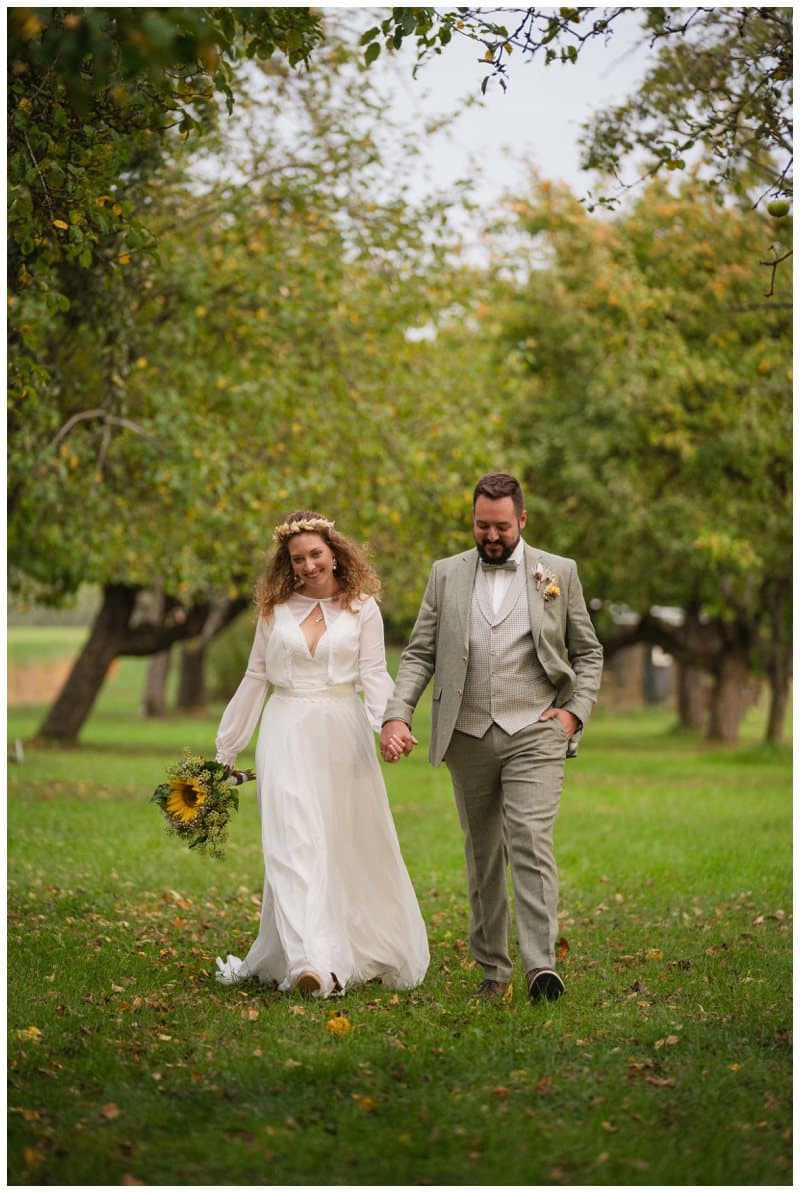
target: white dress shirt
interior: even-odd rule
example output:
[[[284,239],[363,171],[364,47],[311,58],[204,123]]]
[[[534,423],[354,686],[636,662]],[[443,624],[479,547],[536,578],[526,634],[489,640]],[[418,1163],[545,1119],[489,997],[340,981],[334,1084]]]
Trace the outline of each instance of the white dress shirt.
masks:
[[[489,567],[485,572],[492,601],[493,613],[497,613],[501,607],[513,575],[513,573],[500,567]],[[524,565],[524,545],[521,538],[508,560],[515,561],[518,568]]]

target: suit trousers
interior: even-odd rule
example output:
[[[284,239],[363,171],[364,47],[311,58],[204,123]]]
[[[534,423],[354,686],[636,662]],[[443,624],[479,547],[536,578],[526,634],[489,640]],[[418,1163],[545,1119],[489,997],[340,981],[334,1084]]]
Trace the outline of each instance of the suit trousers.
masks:
[[[507,866],[510,859],[519,950],[525,971],[554,964],[557,933],[558,877],[553,845],[553,830],[561,794],[568,737],[558,717],[531,724],[510,736],[494,723],[480,739],[455,730],[444,759],[450,773],[464,840],[471,919],[469,944],[487,979],[509,981],[513,969],[508,950],[509,914]]]

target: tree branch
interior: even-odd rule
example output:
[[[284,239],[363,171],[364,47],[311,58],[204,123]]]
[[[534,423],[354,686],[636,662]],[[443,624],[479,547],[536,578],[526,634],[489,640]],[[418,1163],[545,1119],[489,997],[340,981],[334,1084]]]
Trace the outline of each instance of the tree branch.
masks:
[[[81,412],[70,417],[57,433],[49,445],[47,450],[53,450],[63,440],[78,423],[94,418],[98,418],[104,421],[107,428],[113,425],[122,427],[142,436],[151,439],[155,438],[154,434],[130,420],[112,415],[101,407]]]

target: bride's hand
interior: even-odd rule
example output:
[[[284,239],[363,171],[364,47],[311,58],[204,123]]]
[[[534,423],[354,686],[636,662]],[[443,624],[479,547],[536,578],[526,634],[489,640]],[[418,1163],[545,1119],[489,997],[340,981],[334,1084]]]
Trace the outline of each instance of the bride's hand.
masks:
[[[388,721],[383,727],[380,739],[380,749],[381,755],[386,762],[396,762],[401,756],[410,754],[414,746],[418,744],[417,740],[403,721]]]

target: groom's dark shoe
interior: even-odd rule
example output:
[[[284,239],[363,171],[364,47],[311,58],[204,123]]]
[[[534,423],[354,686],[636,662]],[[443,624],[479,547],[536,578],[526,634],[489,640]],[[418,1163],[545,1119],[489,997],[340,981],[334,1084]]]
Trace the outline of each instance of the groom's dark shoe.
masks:
[[[476,992],[472,997],[477,999],[488,1000],[504,1000],[510,997],[510,982],[501,981],[488,979],[484,979],[480,984]]]
[[[555,970],[545,967],[529,970],[526,976],[529,997],[531,1001],[535,1003],[545,1000],[554,1000],[560,998],[565,992],[565,985]]]

